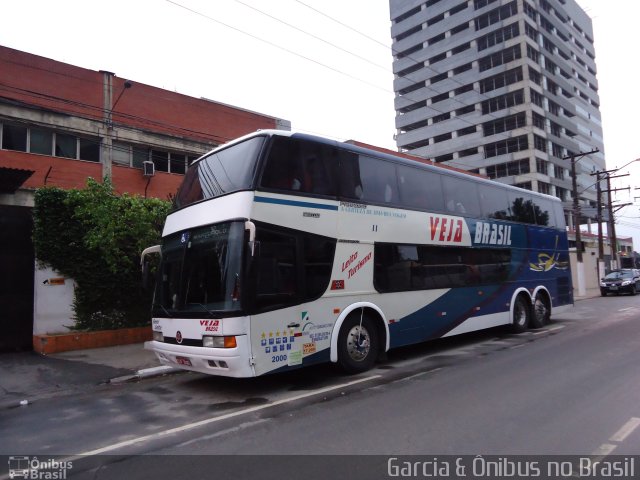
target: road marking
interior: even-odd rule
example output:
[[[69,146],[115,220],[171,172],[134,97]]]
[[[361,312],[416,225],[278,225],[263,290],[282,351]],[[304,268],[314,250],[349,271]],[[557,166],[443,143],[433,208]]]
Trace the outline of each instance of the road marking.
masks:
[[[546,329],[540,331],[532,332],[534,336],[535,335],[547,334],[552,333],[558,331],[565,328],[564,324],[559,326],[556,326],[552,328]]]
[[[633,433],[640,424],[640,418],[636,417],[632,417],[613,435],[609,439],[610,442],[622,443]],[[599,457],[605,457],[611,454],[616,449],[618,445],[614,445],[609,443],[603,443],[592,455]]]
[[[592,454],[594,456],[603,458],[611,454],[617,447],[616,445],[612,445],[606,443],[602,445]]]
[[[102,454],[139,443],[157,439],[164,437],[228,419],[280,405],[347,387],[379,378],[382,375],[374,375],[342,384],[328,387],[279,400],[266,404],[245,409],[219,416],[209,418],[181,426],[146,435],[78,454],[72,458]]]
[[[629,421],[614,434],[609,440],[615,442],[623,442],[640,424],[640,418],[632,417]]]
[[[637,310],[637,307],[626,307],[628,308],[619,309],[618,312],[623,312],[633,310],[635,310],[633,311]]]

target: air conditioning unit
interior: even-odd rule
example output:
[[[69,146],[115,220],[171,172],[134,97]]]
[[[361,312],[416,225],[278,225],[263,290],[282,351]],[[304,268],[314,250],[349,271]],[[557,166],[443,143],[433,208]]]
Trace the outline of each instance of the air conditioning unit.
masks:
[[[153,162],[151,161],[144,161],[142,165],[143,165],[143,176],[147,177],[151,177],[155,175],[155,166]]]

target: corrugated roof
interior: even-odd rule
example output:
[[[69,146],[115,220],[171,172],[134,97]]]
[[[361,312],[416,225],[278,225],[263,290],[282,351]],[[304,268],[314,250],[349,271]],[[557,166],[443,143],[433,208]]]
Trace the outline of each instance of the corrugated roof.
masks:
[[[0,193],[14,193],[34,172],[33,170],[17,169],[4,167],[0,167]]]

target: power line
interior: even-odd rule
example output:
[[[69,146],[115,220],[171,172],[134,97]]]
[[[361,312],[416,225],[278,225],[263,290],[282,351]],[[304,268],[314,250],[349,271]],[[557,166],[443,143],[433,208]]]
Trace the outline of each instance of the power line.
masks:
[[[390,73],[387,67],[374,62],[358,54],[337,45],[323,38],[313,34],[303,29],[289,23],[281,19],[259,9],[240,0],[233,0],[236,2],[269,18],[285,25],[295,30],[341,51],[383,70],[388,73]]]

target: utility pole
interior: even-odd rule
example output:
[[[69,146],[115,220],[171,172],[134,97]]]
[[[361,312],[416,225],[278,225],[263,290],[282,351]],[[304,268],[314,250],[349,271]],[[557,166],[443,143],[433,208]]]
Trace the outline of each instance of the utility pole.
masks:
[[[582,251],[582,245],[580,225],[580,208],[578,194],[577,181],[576,164],[583,156],[599,152],[599,149],[595,149],[588,152],[583,152],[576,154],[572,154],[561,159],[564,160],[570,160],[571,164],[572,189],[573,205],[573,209],[575,229],[577,264],[578,296],[584,296],[586,293],[584,273],[584,267]]]
[[[598,232],[598,278],[602,278],[605,276],[604,259],[604,244],[603,240],[602,217],[602,190],[600,182],[601,180],[600,174],[603,172],[595,172],[595,175],[597,175],[597,181],[596,185],[597,191],[597,210]]]

